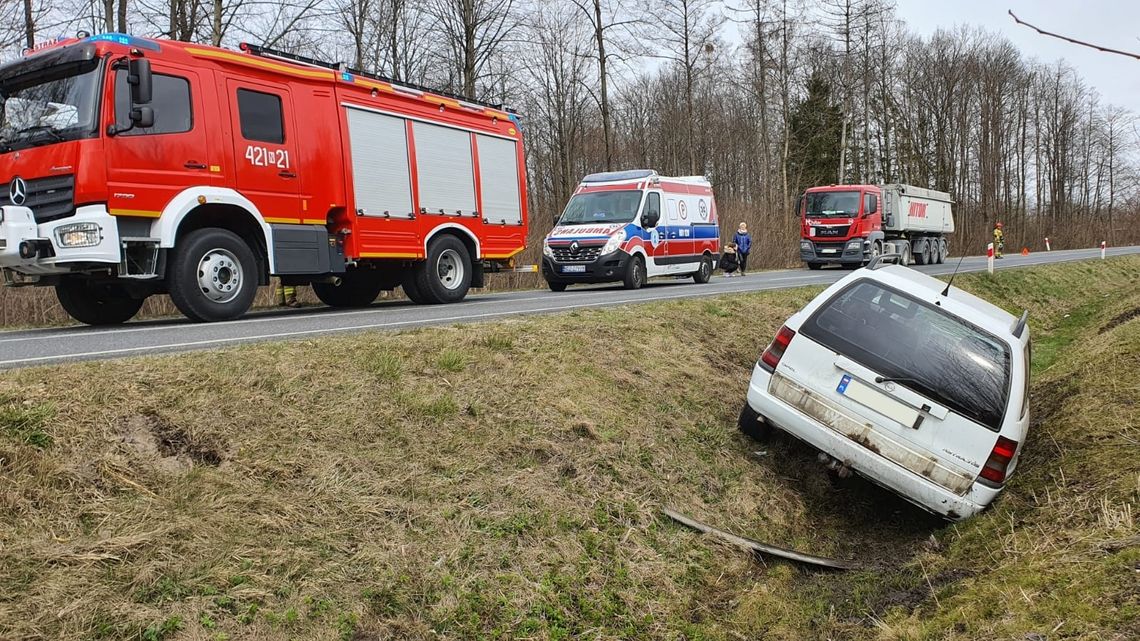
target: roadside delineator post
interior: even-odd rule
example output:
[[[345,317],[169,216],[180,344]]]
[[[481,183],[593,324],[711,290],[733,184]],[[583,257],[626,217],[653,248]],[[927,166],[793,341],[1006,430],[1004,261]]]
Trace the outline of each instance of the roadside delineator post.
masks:
[[[1045,236],[1045,243],[1047,251],[1051,251],[1051,247],[1049,238]]]
[[[1102,260],[1106,258],[1106,241],[1102,241],[1101,244],[1101,256]]]
[[[987,254],[988,272],[993,275],[994,269],[994,264],[995,260],[994,255],[994,244],[990,242],[987,246]]]

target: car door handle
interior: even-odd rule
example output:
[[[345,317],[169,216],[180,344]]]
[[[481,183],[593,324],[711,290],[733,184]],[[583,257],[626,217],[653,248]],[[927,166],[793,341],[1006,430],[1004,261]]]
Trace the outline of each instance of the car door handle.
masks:
[[[203,163],[199,163],[195,161],[187,161],[183,166],[189,169],[206,169],[207,165]]]
[[[281,171],[278,175],[283,178],[287,178],[289,179],[296,178],[297,174],[293,172],[289,171]]]

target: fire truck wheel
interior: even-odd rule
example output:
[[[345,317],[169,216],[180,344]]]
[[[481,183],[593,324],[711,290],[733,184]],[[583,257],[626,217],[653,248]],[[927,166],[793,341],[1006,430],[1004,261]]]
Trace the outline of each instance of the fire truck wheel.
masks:
[[[814,262],[808,262],[807,265],[809,269],[814,271],[822,269],[823,265],[822,263]]]
[[[407,271],[402,282],[402,287],[408,299],[417,304],[427,304],[427,300],[419,289],[416,283],[416,270],[412,269]]]
[[[639,255],[635,255],[630,261],[623,283],[625,289],[639,289],[646,283],[646,269],[644,259]]]
[[[55,288],[58,300],[63,308],[73,319],[88,325],[105,325],[120,324],[134,318],[145,300],[133,298],[120,286],[113,284],[97,284],[78,279],[64,278]]]
[[[709,282],[713,269],[712,258],[706,255],[702,259],[701,263],[697,272],[694,273],[693,277],[695,282],[701,284]]]
[[[469,252],[463,242],[451,235],[441,235],[432,241],[428,248],[427,259],[414,269],[415,288],[427,304],[440,304],[458,302],[466,296],[470,286],[472,271]]]
[[[562,282],[554,282],[548,281],[548,285],[551,291],[556,292],[562,292],[566,290],[568,286],[568,283]]]
[[[203,228],[189,233],[176,249],[167,274],[167,283],[170,296],[175,305],[186,317],[198,322],[210,322],[236,319],[246,313],[252,304],[258,287],[257,264],[252,251],[241,238],[228,230],[216,228]]]
[[[330,307],[339,308],[365,307],[371,305],[377,298],[383,286],[382,282],[368,271],[360,272],[347,272],[341,279],[340,284],[324,283],[313,283],[312,287],[317,298]]]

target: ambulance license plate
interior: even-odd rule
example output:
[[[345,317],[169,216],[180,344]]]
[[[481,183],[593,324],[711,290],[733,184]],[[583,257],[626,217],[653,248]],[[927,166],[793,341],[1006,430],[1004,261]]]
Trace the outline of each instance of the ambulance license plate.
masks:
[[[561,271],[564,273],[583,273],[587,270],[585,265],[563,265]]]

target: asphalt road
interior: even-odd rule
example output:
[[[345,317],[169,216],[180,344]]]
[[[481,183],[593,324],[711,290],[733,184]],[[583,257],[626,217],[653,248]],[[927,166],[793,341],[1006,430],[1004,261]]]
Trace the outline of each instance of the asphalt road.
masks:
[[[301,338],[340,333],[486,321],[520,315],[553,313],[575,309],[615,306],[627,304],[829,284],[851,272],[839,269],[812,271],[804,269],[749,273],[747,277],[727,278],[717,274],[709,284],[697,285],[690,280],[654,280],[641,290],[627,291],[616,285],[572,287],[563,293],[534,290],[493,293],[471,296],[458,305],[420,306],[404,301],[380,302],[367,309],[337,310],[327,308],[254,312],[242,320],[199,325],[180,319],[133,322],[112,328],[71,327],[0,332],[0,369],[215,348],[233,344]],[[1008,256],[996,263],[998,270],[1066,261],[1099,259],[1099,248]],[[955,256],[942,265],[914,267],[933,276],[952,273],[959,261]],[[985,257],[968,257],[961,263],[961,272],[985,270]],[[1140,246],[1108,249],[1108,256],[1140,253]]]

